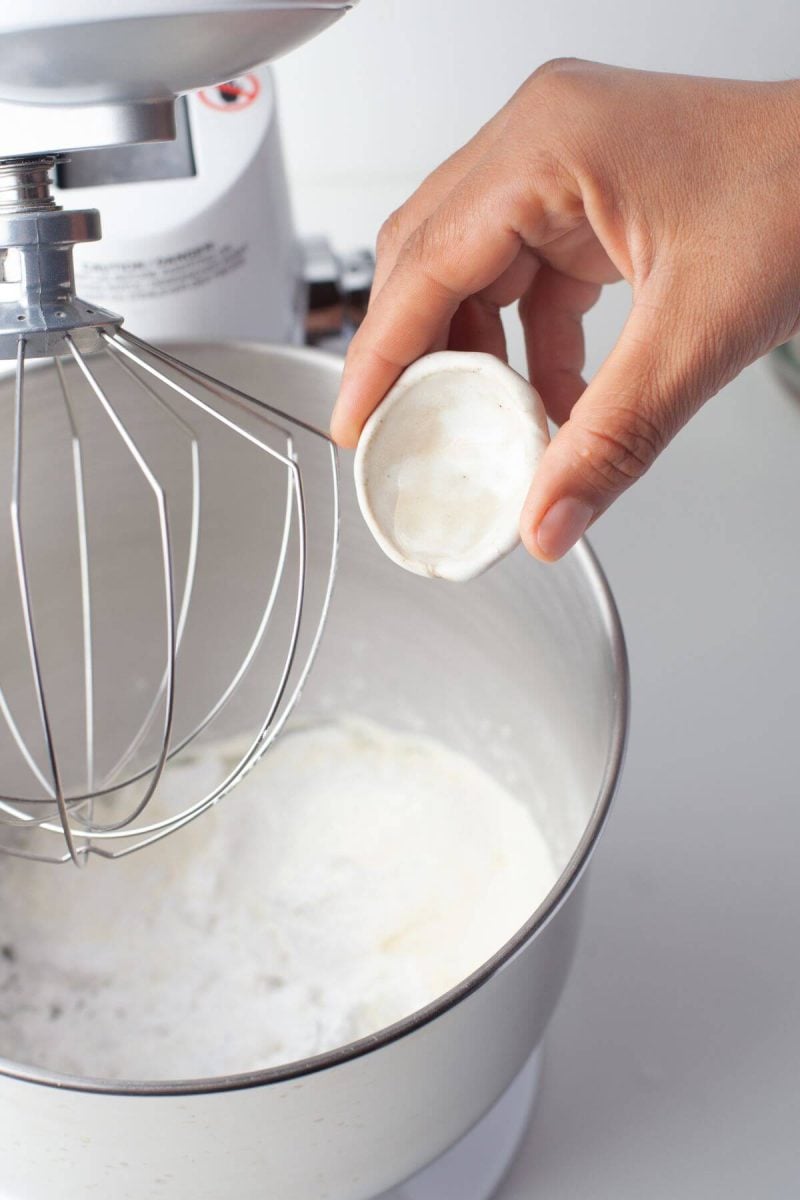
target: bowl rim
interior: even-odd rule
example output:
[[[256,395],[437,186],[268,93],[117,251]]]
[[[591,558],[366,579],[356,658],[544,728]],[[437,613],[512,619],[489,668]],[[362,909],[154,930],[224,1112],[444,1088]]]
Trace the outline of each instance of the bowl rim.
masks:
[[[25,1065],[0,1056],[0,1076],[66,1091],[96,1093],[123,1096],[190,1096],[283,1084],[338,1067],[382,1049],[414,1033],[450,1011],[492,979],[535,938],[554,917],[578,884],[607,820],[624,761],[627,740],[630,697],[628,656],[621,621],[608,581],[590,544],[584,537],[570,553],[577,559],[602,620],[610,653],[613,675],[610,699],[612,710],[611,734],[603,775],[591,816],[572,855],[551,890],[531,916],[495,954],[463,980],[424,1007],[377,1032],[338,1048],[279,1066],[228,1075],[174,1080],[110,1080],[70,1075]],[[340,374],[343,360],[332,354],[300,348],[225,342],[224,350],[239,349],[297,360],[331,366]],[[214,348],[213,343],[201,343],[204,350]]]

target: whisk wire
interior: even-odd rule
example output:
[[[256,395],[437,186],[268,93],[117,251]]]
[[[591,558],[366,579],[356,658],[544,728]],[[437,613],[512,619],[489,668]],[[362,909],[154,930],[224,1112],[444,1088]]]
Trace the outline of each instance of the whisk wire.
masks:
[[[92,793],[94,786],[94,678],[91,591],[90,585],[86,503],[82,449],[63,366],[59,358],[55,358],[54,363],[60,386],[70,431],[78,539],[82,627],[85,723],[85,757],[87,790]],[[89,799],[88,817],[91,821],[93,801]]]
[[[115,343],[132,361],[223,425],[236,435],[282,462],[288,470],[289,498],[294,497],[294,506],[288,500],[282,547],[268,602],[252,642],[232,679],[209,712],[187,737],[186,742],[191,740],[215,718],[235,690],[253,660],[268,625],[284,572],[293,506],[296,516],[298,544],[297,587],[288,649],[266,717],[245,758],[250,760],[247,769],[254,764],[256,751],[263,752],[274,739],[268,732],[286,692],[298,648],[304,601],[307,570],[307,517],[301,478],[289,432],[271,421],[287,438],[287,454],[283,455],[261,439],[243,429],[121,344],[122,339],[105,337],[105,341]],[[185,824],[225,795],[245,773],[240,766],[192,811],[187,812]],[[139,834],[148,837],[148,844],[175,829],[174,817],[138,828]],[[120,836],[120,829],[94,828],[93,837],[101,840]]]
[[[70,431],[72,453],[80,567],[82,624],[84,655],[85,728],[85,749],[87,789],[92,790],[94,753],[93,746],[93,682],[90,593],[88,567],[88,541],[86,531],[86,514],[82,451],[63,367],[59,359],[54,359]],[[55,801],[56,793],[52,784],[40,769],[7,703],[4,693],[0,687],[0,711],[24,760],[51,801]],[[0,810],[10,816],[19,824],[41,824],[47,822],[47,817],[37,819],[4,801],[0,801]]]
[[[15,562],[28,653],[34,686],[38,713],[45,744],[59,819],[69,856],[76,865],[81,865],[81,859],[74,840],[61,780],[44,688],[25,553],[21,515],[21,497],[23,462],[23,423],[25,338],[18,340],[15,386],[14,444],[12,471],[12,495],[10,509]]]
[[[169,403],[119,355],[111,345],[107,343],[106,350],[122,371],[157,404],[173,423],[189,439],[191,459],[191,511],[188,555],[176,630],[175,648],[176,658],[180,651],[190,606],[196,572],[200,524],[200,465],[198,441],[194,432]],[[101,792],[106,790],[112,782],[120,778],[122,772],[140,748],[163,696],[168,677],[166,669],[159,686],[146,714],[133,738],[121,756],[107,773],[101,787]]]
[[[290,456],[285,455],[235,422],[166,375],[152,364],[132,351],[127,343],[140,344],[138,340],[118,332],[114,335],[102,334],[104,342],[113,344],[129,359],[169,388],[233,433],[280,462],[290,471],[296,470],[296,464]],[[156,358],[180,369],[180,373],[186,375],[191,379],[192,373],[168,355],[153,347],[152,352]],[[286,427],[276,426],[287,439],[291,444],[291,435]]]
[[[4,691],[0,687],[0,712],[8,728],[10,733],[26,764],[51,801],[55,800],[55,793],[51,783],[43,773],[34,758],[8,704]],[[20,813],[6,798],[1,798],[0,803],[0,811],[15,819],[24,818],[24,814]]]
[[[173,832],[185,827],[207,811],[236,786],[255,765],[259,758],[279,735],[289,718],[306,682],[319,648],[332,598],[337,566],[340,524],[340,506],[338,488],[338,460],[335,446],[330,440],[309,426],[309,429],[328,443],[329,461],[333,483],[332,553],[321,608],[321,615],[300,676],[282,712],[271,728],[269,721],[265,721],[240,763],[213,792],[175,818],[168,829],[164,829],[164,822],[152,827],[155,831],[135,844],[111,852],[100,846],[92,847],[92,852],[107,858],[123,858],[139,849],[152,845]],[[145,828],[139,832],[146,835],[149,829]]]
[[[157,512],[164,584],[167,682],[165,692],[165,710],[158,758],[143,796],[133,810],[121,821],[93,827],[92,837],[124,829],[141,815],[157,788],[167,760],[174,715],[176,648],[176,612],[173,571],[173,558],[168,515],[165,493],[133,437],[125,426],[93,371],[71,337],[66,337],[67,346],[84,377],[106,413],[152,492]]]

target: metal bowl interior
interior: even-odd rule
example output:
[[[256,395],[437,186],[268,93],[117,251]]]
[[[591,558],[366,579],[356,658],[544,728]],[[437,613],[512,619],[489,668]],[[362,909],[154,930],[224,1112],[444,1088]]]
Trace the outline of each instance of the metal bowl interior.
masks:
[[[0,1074],[82,1091],[169,1095],[219,1091],[263,1085],[315,1073],[405,1037],[465,999],[518,954],[550,921],[579,879],[605,822],[622,762],[627,722],[628,682],[623,636],[615,606],[598,564],[585,542],[557,566],[543,567],[518,550],[489,573],[466,585],[447,585],[406,574],[384,558],[364,526],[356,506],[349,460],[342,471],[342,540],[337,586],[325,636],[296,719],[324,719],[343,711],[363,714],[397,729],[422,730],[473,759],[530,806],[550,842],[560,873],[557,884],[529,920],[480,968],[432,1004],[373,1036],[309,1059],[259,1071],[242,1062],[240,1072],[195,1078],[108,1080],[62,1075],[44,1065],[0,1060]],[[245,346],[185,345],[171,348],[181,359],[324,428],[339,379],[340,361],[311,351]],[[149,882],[150,856],[178,855],[179,834],[164,845],[117,863],[98,863],[98,871],[115,873],[114,887],[131,897]],[[110,592],[127,587],[127,565],[136,555],[137,530],[130,526],[124,544],[106,546],[111,561],[105,574]],[[83,889],[91,913],[92,872],[31,865],[33,893],[36,872],[59,870],[65,892]],[[211,522],[208,561],[234,559],[229,522],[216,533]],[[230,589],[227,617],[233,627],[248,612],[248,588],[238,583]],[[246,688],[225,714],[231,732],[248,725],[250,699]],[[235,480],[244,538],[253,523],[247,480]],[[39,515],[53,526],[51,571],[59,574],[60,512]],[[232,478],[222,445],[215,466],[217,487],[228,487]],[[220,819],[236,820],[234,795],[220,806]],[[312,505],[316,483],[313,472],[303,479]],[[4,933],[13,936],[14,911],[4,913]],[[198,689],[202,690],[203,656],[195,656]],[[69,690],[70,679],[55,684]]]

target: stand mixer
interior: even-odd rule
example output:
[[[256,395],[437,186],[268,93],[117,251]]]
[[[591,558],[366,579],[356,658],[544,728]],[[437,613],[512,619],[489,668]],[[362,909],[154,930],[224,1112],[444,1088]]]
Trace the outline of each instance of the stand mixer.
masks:
[[[0,335],[11,370],[0,382],[0,486],[13,504],[11,521],[0,525],[0,842],[5,851],[51,862],[123,859],[64,879],[64,896],[108,871],[126,905],[152,887],[151,863],[178,853],[191,836],[141,856],[129,852],[160,840],[215,804],[282,731],[300,693],[323,720],[348,707],[407,730],[420,723],[497,775],[493,733],[515,750],[509,769],[526,799],[529,776],[557,797],[559,883],[511,941],[449,993],[386,1030],[302,1062],[205,1078],[119,1081],[59,1075],[45,1063],[0,1059],[0,1200],[163,1195],[171,1200],[489,1200],[523,1135],[539,1080],[542,1039],[573,955],[580,916],[581,877],[607,815],[621,760],[626,714],[625,653],[613,602],[588,548],[550,569],[513,557],[458,596],[396,571],[362,528],[348,479],[338,487],[332,446],[320,432],[338,385],[340,361],[300,346],[306,281],[324,305],[339,264],[318,244],[304,282],[283,176],[270,76],[259,64],[333,23],[349,6],[337,0],[122,0],[113,10],[96,0],[39,0],[30,15],[0,14],[0,241],[5,244]],[[206,739],[232,739],[234,766],[215,786],[171,812],[160,808],[159,777]],[[22,975],[15,915],[0,911],[0,966]],[[32,874],[17,903],[36,912],[38,863],[8,864]],[[363,295],[366,274],[356,258],[346,288]],[[101,931],[106,913],[76,906]],[[336,545],[340,503],[348,537]],[[125,936],[125,921],[112,921],[109,937]],[[331,311],[348,308],[335,288]],[[327,610],[336,569],[337,603]]]
[[[96,182],[99,171],[120,181],[155,177],[146,144],[171,139],[170,151],[160,154],[155,178],[197,174],[179,93],[237,75],[304,40],[343,14],[348,5],[337,0],[230,3],[131,4],[109,18],[104,6],[89,0],[71,5],[44,3],[29,17],[0,16],[0,356],[15,360],[13,451],[9,479],[17,621],[14,643],[28,662],[25,682],[4,653],[5,674],[21,681],[0,691],[0,715],[19,756],[19,777],[4,780],[0,802],[0,850],[32,859],[83,864],[90,855],[120,858],[183,827],[227,793],[280,733],[299,695],[323,631],[335,569],[338,520],[335,454],[325,435],[287,413],[192,369],[126,331],[121,318],[94,299],[109,288],[106,270],[89,304],[76,294],[72,249],[100,239],[98,211],[60,206],[50,183],[56,169],[65,190]],[[203,565],[205,527],[226,517],[220,496],[210,512],[202,480],[212,448],[208,425],[236,440],[244,456],[257,452],[285,495],[283,518],[260,550],[265,562],[261,601],[237,647],[211,647],[204,632],[204,682],[182,686],[183,659],[193,651],[193,613],[215,594]],[[257,676],[261,716],[235,766],[206,795],[190,797],[179,811],[151,812],[165,765],[203,736],[218,732],[231,696]],[[138,309],[164,297],[242,268],[248,244],[229,254],[207,241],[198,256],[173,245],[156,280],[140,261],[117,271],[116,289]],[[39,593],[37,559],[53,551],[26,530],[29,512],[49,503],[74,505],[75,531],[71,560],[63,563],[63,598],[51,618],[41,615],[52,599]],[[115,567],[108,549],[124,535],[129,543],[148,540],[160,559],[159,586],[137,586],[146,571],[132,555],[121,605],[102,582]],[[57,386],[44,442],[28,435],[27,379],[33,361],[53,361]],[[93,478],[99,460],[116,462],[126,515],[92,507]],[[172,436],[184,440],[189,468],[184,479],[158,471],[158,445]],[[310,463],[330,476],[327,511],[309,512],[301,478]],[[70,706],[55,712],[49,679],[74,676]],[[280,341],[290,336],[291,301],[268,315]],[[245,264],[250,273],[266,275],[269,239],[261,238],[262,256]],[[292,244],[279,226],[272,242],[285,248]],[[216,156],[216,178],[226,178],[224,155]],[[118,152],[144,143],[139,158]],[[275,276],[292,276],[276,257]],[[62,463],[69,463],[70,482],[58,477]],[[208,311],[195,332],[208,334]]]

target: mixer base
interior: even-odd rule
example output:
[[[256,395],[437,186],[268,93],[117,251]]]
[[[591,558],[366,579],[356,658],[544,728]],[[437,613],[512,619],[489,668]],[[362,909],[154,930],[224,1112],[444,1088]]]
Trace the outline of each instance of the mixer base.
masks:
[[[375,1200],[449,1200],[456,1197],[460,1200],[490,1200],[510,1166],[526,1131],[537,1094],[541,1070],[542,1050],[540,1046],[514,1082],[476,1126],[453,1147],[405,1183],[383,1194]]]

